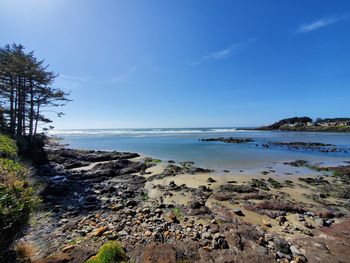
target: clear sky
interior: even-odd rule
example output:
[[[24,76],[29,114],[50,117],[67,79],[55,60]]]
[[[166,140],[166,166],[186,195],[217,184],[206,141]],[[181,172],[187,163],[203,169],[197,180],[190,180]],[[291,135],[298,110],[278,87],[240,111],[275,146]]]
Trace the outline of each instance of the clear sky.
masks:
[[[282,118],[295,116],[326,117],[350,117],[350,0],[330,0],[234,0],[75,0],[0,0],[0,45],[14,42],[23,44],[29,50],[34,50],[38,58],[44,58],[52,70],[60,74],[56,86],[71,92],[72,101],[63,110],[67,115],[55,121],[56,128],[90,128],[251,126],[266,124]]]

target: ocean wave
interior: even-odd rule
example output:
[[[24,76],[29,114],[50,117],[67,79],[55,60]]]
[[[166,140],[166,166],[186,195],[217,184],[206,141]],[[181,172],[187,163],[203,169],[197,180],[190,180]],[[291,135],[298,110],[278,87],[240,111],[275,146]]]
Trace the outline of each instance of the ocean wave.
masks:
[[[205,133],[230,133],[239,131],[235,128],[198,128],[196,129],[84,129],[58,130],[54,130],[49,132],[50,135],[131,135],[164,134],[182,134]],[[238,130],[241,131],[243,130]]]

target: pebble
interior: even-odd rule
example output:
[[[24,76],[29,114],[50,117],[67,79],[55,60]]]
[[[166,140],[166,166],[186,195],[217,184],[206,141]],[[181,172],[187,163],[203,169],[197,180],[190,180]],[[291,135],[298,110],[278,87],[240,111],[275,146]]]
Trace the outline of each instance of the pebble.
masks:
[[[292,253],[292,254],[294,257],[303,256],[303,255],[298,249],[296,246],[292,245],[291,247],[290,245],[290,249]]]
[[[203,233],[202,237],[206,239],[211,239],[212,237],[210,233],[208,232],[204,232],[206,233]]]
[[[263,225],[267,226],[268,227],[272,227],[271,223],[267,220],[265,219],[262,220]]]
[[[329,219],[325,221],[324,221],[323,225],[326,226],[331,226],[335,221],[333,219]]]
[[[64,218],[60,220],[60,223],[64,224],[68,222],[69,220],[65,218]]]
[[[107,227],[103,226],[104,227],[101,227],[97,229],[96,230],[93,234],[93,236],[101,236],[106,230],[107,232]]]
[[[310,211],[306,212],[305,211],[304,215],[309,217],[313,217],[316,215],[312,212],[308,212]]]
[[[121,231],[119,231],[118,234],[120,236],[127,236],[128,234],[129,233],[124,230]]]
[[[69,245],[65,247],[62,249],[63,254],[64,253],[74,248],[76,246],[72,245]]]
[[[240,208],[236,208],[232,211],[237,215],[240,216],[244,216],[244,214]]]

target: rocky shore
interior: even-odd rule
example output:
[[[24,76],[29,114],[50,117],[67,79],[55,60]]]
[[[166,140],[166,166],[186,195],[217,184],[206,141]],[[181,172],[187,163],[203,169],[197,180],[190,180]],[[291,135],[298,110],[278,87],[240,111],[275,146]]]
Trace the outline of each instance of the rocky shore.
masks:
[[[226,137],[228,138],[222,137],[218,137],[220,138],[214,138],[200,139],[200,141],[211,142],[215,142],[217,141],[227,143],[233,143],[237,144],[253,142],[254,140],[250,138],[242,138]]]
[[[255,143],[255,147],[272,148],[282,148],[290,150],[305,151],[312,151],[324,153],[349,153],[349,149],[338,147],[338,145],[315,142],[300,142],[277,142]],[[200,141],[207,142],[221,142],[235,144],[240,144],[251,143],[255,141],[250,138],[246,138],[224,137],[219,137],[217,138],[212,138],[200,139]]]
[[[348,153],[348,149],[340,148],[335,145],[315,142],[271,142],[261,145],[265,148],[276,147],[285,148],[289,150],[296,150],[311,151],[315,151],[325,153]]]
[[[320,196],[320,189],[327,185],[341,187],[349,190],[348,181],[342,179],[350,177],[348,170],[338,170],[339,176],[324,176],[321,180],[316,171],[311,180],[300,180],[296,177],[287,179],[267,177],[263,175],[259,178],[244,177],[230,174],[218,175],[213,171],[196,167],[190,162],[179,163],[156,160],[133,153],[108,152],[67,149],[58,147],[46,150],[49,162],[37,168],[34,179],[41,188],[42,207],[33,217],[24,237],[16,243],[17,250],[22,254],[22,262],[84,262],[97,253],[99,247],[108,240],[117,240],[123,245],[131,262],[346,262],[350,257],[350,224],[349,213],[350,205],[348,196]]]

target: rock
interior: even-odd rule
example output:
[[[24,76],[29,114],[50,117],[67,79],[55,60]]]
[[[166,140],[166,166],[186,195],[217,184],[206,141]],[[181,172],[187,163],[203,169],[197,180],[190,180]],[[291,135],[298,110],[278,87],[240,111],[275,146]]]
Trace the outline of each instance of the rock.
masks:
[[[273,244],[276,250],[279,251],[284,254],[291,254],[290,247],[288,243],[283,239],[279,238],[275,238]]]
[[[223,238],[220,234],[218,237],[213,239],[212,242],[212,247],[215,249],[228,249],[229,247],[227,242],[224,237]]]
[[[325,226],[331,226],[335,221],[332,219],[327,219],[329,220],[325,220],[323,224]]]
[[[202,237],[205,239],[212,239],[212,235],[208,232],[206,232],[202,234]]]
[[[130,205],[130,207],[134,207],[137,206],[137,202],[134,200],[128,200],[125,205],[129,207]]]
[[[93,234],[93,236],[100,236],[106,231],[107,231],[108,228],[105,226],[98,228]]]
[[[313,228],[313,226],[309,223],[306,221],[305,220],[304,225],[305,227],[309,228]]]
[[[279,216],[275,219],[278,221],[279,225],[281,225],[288,221],[286,217],[284,216]]]
[[[254,140],[250,138],[239,138],[229,137],[227,138],[221,137],[217,138],[214,138],[200,139],[200,141],[209,142],[217,142],[232,143],[237,144],[253,142]]]
[[[233,198],[232,195],[226,193],[222,193],[216,192],[218,193],[214,193],[211,197],[219,201],[227,201],[232,199]]]
[[[281,259],[285,257],[285,254],[280,251],[279,252],[278,250],[276,254],[277,258]]]
[[[215,180],[211,177],[210,176],[207,180],[208,183],[214,183],[217,181]]]
[[[71,250],[76,246],[72,245],[69,245],[65,247],[62,249],[63,254],[64,253],[65,253],[70,250]]]
[[[193,201],[189,203],[190,208],[194,209],[198,209],[202,207],[204,204],[198,201]]]
[[[312,212],[308,211],[309,212],[305,212],[304,215],[309,217],[313,217],[316,215]]]
[[[262,222],[262,224],[268,227],[272,227],[271,223],[269,221],[265,219],[263,219]]]
[[[232,211],[237,215],[240,216],[244,216],[244,214],[240,208],[236,208]]]
[[[302,231],[305,235],[312,236],[313,236],[313,233],[308,229],[302,229]]]
[[[132,261],[137,262],[151,263],[155,262],[170,263],[175,263],[177,262],[176,257],[176,253],[174,249],[168,244],[164,244],[153,243],[149,244],[145,247],[141,247],[133,253],[136,254],[140,254]]]
[[[154,210],[154,213],[158,214],[162,214],[163,211],[161,210],[163,209],[157,208]]]
[[[292,253],[292,255],[295,257],[299,257],[297,256],[301,257],[304,255],[298,250],[296,246],[292,245],[291,247],[290,245],[290,249]]]
[[[170,212],[166,215],[168,219],[169,217],[170,222],[174,222],[174,223],[178,222],[176,214],[174,212]]]
[[[124,230],[121,231],[120,232],[119,230],[118,235],[124,237],[122,236],[127,236],[128,234],[129,233]]]

